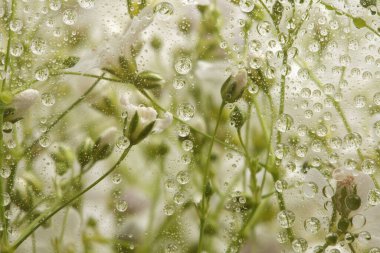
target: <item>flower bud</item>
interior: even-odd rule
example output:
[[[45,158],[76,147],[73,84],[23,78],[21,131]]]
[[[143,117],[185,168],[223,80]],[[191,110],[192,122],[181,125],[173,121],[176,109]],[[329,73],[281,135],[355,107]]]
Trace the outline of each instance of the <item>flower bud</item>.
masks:
[[[12,102],[9,106],[4,113],[5,120],[8,121],[13,122],[13,123],[21,119],[22,119],[22,117],[25,113],[36,101],[39,96],[40,95],[38,91],[33,89],[27,89],[15,95]]]
[[[97,140],[94,145],[92,152],[92,157],[94,161],[102,160],[106,158],[111,154],[115,144],[115,139],[117,130],[116,127],[111,127],[107,129],[106,129]]]
[[[158,74],[154,72],[150,71],[143,71],[137,76],[135,85],[142,88],[147,89],[159,88],[160,87],[165,83],[165,80]]]
[[[236,102],[242,95],[245,88],[247,84],[247,73],[244,69],[242,70],[241,70],[234,76],[231,75],[224,83],[221,89],[221,95],[224,102],[231,103]]]
[[[84,142],[80,145],[77,151],[77,158],[79,163],[82,168],[91,161],[92,158],[92,154],[94,146],[94,141],[89,137],[87,137]]]
[[[68,170],[70,168],[73,166],[74,159],[74,155],[71,149],[71,148],[68,147],[64,145],[59,145],[57,150],[51,154],[52,159],[55,161],[56,171],[58,175],[64,175]]]

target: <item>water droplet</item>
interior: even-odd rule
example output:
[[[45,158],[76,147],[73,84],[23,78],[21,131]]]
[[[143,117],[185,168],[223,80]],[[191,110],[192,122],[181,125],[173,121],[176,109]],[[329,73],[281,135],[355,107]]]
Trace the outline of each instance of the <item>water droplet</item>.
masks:
[[[313,182],[308,182],[303,185],[303,192],[305,196],[305,197],[310,198],[314,198],[316,193],[318,192],[318,188],[317,184],[316,184]]]
[[[11,173],[11,169],[8,167],[4,167],[0,168],[0,176],[5,179],[9,177]]]
[[[119,200],[115,203],[117,204],[115,205],[117,210],[120,212],[125,212],[128,208],[128,203],[124,200]]]
[[[185,195],[181,192],[177,192],[174,196],[173,198],[174,202],[178,205],[182,205],[185,201]]]
[[[364,108],[366,105],[366,97],[361,95],[357,95],[356,97],[355,95],[354,101],[355,107],[358,108]]]
[[[278,233],[276,238],[279,243],[284,244],[288,242],[289,241],[289,237],[287,231],[285,230],[283,231],[281,231]]]
[[[299,239],[296,239],[292,242],[292,246],[293,250],[297,253],[301,253],[306,251],[308,247],[308,244],[306,240],[302,238],[297,238]]]
[[[282,192],[288,188],[288,184],[286,180],[282,179],[281,180],[277,180],[275,183],[275,187],[276,191],[281,193]]]
[[[175,210],[175,209],[174,205],[170,204],[166,204],[164,207],[164,211],[165,215],[170,216],[174,214]]]
[[[373,188],[375,189],[371,189],[368,194],[368,203],[373,206],[376,206],[380,204],[380,190]]]
[[[86,9],[90,9],[94,7],[95,5],[95,0],[78,0],[78,4],[79,4],[81,8]]]
[[[123,149],[121,150],[128,148],[130,144],[130,140],[126,137],[124,136],[120,136],[117,140],[116,145],[119,149]]]
[[[20,57],[24,51],[24,47],[22,43],[16,42],[17,43],[12,43],[12,45],[10,49],[10,52],[12,56],[16,57]]]
[[[254,1],[252,0],[240,0],[239,5],[242,12],[246,12],[246,13],[250,12],[254,9],[255,5],[254,7]]]
[[[257,30],[260,35],[263,36],[267,35],[270,31],[271,25],[269,22],[265,21],[260,23],[257,26]]]
[[[280,115],[280,116],[276,122],[276,126],[278,131],[283,132],[283,133],[291,129],[291,128],[293,124],[293,119],[290,115],[286,114],[285,114]]]
[[[177,110],[177,114],[181,120],[187,121],[193,118],[194,117],[195,107],[189,103],[184,103],[180,104]]]
[[[173,82],[173,87],[178,90],[183,88],[186,84],[186,80],[182,78],[175,78]]]
[[[173,14],[174,12],[174,8],[172,4],[168,2],[160,2],[162,3],[158,3],[154,8],[154,12],[160,19],[165,20],[169,19]]]
[[[186,151],[189,151],[193,149],[193,142],[190,140],[184,140],[182,144],[182,148]]]
[[[371,234],[367,231],[363,231],[359,233],[358,236],[358,240],[363,243],[367,243],[370,239],[371,241]]]
[[[63,16],[62,19],[65,24],[70,26],[74,25],[77,21],[78,17],[78,15],[76,11],[72,9],[67,9],[63,12]]]
[[[41,100],[43,105],[49,107],[54,105],[55,103],[55,98],[53,94],[49,93],[43,93],[41,96]]]
[[[22,27],[23,27],[23,23],[22,21],[18,19],[15,19],[11,21],[10,24],[10,28],[12,31],[17,33],[17,32],[21,31]]]
[[[371,175],[375,173],[377,169],[377,165],[375,161],[371,159],[366,159],[362,162],[361,166],[361,170],[366,174]]]
[[[375,93],[373,97],[373,101],[375,105],[380,105],[380,92],[376,92],[378,93]]]
[[[324,186],[322,189],[322,192],[325,197],[328,198],[332,198],[334,196],[335,192],[334,187],[333,189],[330,185],[326,185],[328,186]]]
[[[46,81],[48,79],[49,75],[49,69],[47,68],[41,68],[39,69],[35,72],[35,76],[36,80],[41,81]]]
[[[313,217],[309,218],[304,221],[304,225],[305,231],[309,232],[309,233],[313,234],[317,233],[320,229],[321,225],[319,220],[317,218]]]
[[[178,125],[177,132],[177,134],[181,137],[186,137],[190,134],[190,130],[189,126],[188,126],[184,124],[180,124],[182,125]]]
[[[183,170],[179,172],[178,172],[176,176],[177,182],[182,185],[187,184],[190,180],[190,176],[188,171],[184,170]]]
[[[47,48],[47,42],[39,38],[36,39],[32,40],[31,45],[31,49],[32,53],[37,55],[41,55],[45,53]]]
[[[10,204],[11,200],[11,199],[8,193],[3,193],[3,204],[2,202],[3,206],[8,206]]]
[[[49,146],[51,141],[49,136],[47,135],[43,135],[39,140],[39,142],[40,146],[45,148]]]
[[[122,178],[120,173],[116,173],[112,175],[112,182],[115,184],[120,184],[122,180]]]
[[[280,212],[279,212],[277,216],[277,220],[279,224],[282,228],[289,228],[293,226],[294,224],[295,219],[295,215],[292,211],[288,210],[284,210]]]
[[[192,63],[190,58],[186,57],[179,57],[175,63],[175,69],[177,73],[184,75],[188,74],[192,68]]]
[[[363,227],[366,223],[366,219],[364,215],[360,214],[357,214],[352,217],[352,225],[354,229],[359,229]]]
[[[49,5],[50,9],[54,11],[58,11],[61,7],[62,5],[60,0],[50,0],[49,3],[50,1]]]
[[[360,135],[361,134],[355,133],[350,133],[346,135],[343,140],[343,144],[345,149],[350,150],[358,149],[362,143],[362,139]]]

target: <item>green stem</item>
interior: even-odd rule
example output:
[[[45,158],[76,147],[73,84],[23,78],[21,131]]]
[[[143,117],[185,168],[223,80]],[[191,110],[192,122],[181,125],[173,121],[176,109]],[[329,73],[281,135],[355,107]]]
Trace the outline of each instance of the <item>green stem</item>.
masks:
[[[59,240],[58,239],[60,246],[63,244],[64,234],[67,222],[68,215],[69,211],[69,209],[67,206],[65,209],[64,218],[62,222],[62,228],[60,233]]]
[[[328,10],[333,10],[336,14],[341,15],[343,15],[349,18],[354,21],[354,20],[359,18],[360,17],[355,17],[350,14],[339,9],[331,5],[321,1],[320,3],[325,6]],[[370,26],[365,22],[364,23],[364,27],[365,27],[379,37],[380,37],[380,33],[375,30],[375,29]]]
[[[1,226],[5,226],[6,222],[5,215],[5,208],[3,204],[4,202],[3,196],[4,186],[4,178],[0,176],[0,220]],[[2,132],[3,120],[4,110],[0,108],[0,168],[2,168],[3,167],[4,153],[3,130]],[[7,229],[8,228],[4,227],[0,234],[1,235],[0,240],[0,244],[5,246],[8,244],[7,237]],[[3,248],[0,245],[0,250]]]
[[[74,201],[90,190],[103,180],[116,169],[120,165],[127,155],[133,146],[131,145],[125,150],[115,164],[106,172],[100,177],[87,187],[67,200],[62,203],[58,204],[52,211],[47,214],[42,215],[33,221],[13,244],[10,249],[12,251],[16,250],[29,236],[43,224],[57,213],[64,208],[68,206]]]
[[[5,59],[4,72],[6,76],[7,74],[8,68],[10,64],[10,51],[12,36],[12,31],[9,26],[9,25],[13,18],[16,10],[16,0],[12,0],[11,6],[11,10],[10,17],[8,21],[8,37],[6,53]],[[4,78],[2,82],[1,89],[2,92],[5,88],[7,78]]]
[[[87,89],[85,93],[81,96],[63,112],[60,114],[59,115],[55,121],[48,126],[44,134],[37,139],[26,149],[25,153],[28,154],[29,154],[33,147],[38,144],[38,143],[43,136],[44,135],[48,134],[52,128],[54,128],[61,120],[64,117],[78,105],[85,99],[88,95],[97,85],[103,77],[106,74],[104,73],[89,87],[91,88]]]
[[[197,252],[200,253],[202,252],[203,247],[204,233],[207,216],[208,210],[208,206],[209,196],[207,196],[208,192],[208,188],[210,169],[210,164],[211,154],[216,135],[220,122],[222,114],[225,104],[224,100],[219,109],[217,121],[212,137],[211,141],[207,155],[207,158],[205,166],[205,171],[203,177],[203,189],[201,202],[200,207],[200,225],[199,242]]]

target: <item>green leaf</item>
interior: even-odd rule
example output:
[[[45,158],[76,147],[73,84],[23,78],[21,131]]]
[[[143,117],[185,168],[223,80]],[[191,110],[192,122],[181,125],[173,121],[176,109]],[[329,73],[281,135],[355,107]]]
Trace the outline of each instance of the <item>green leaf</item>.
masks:
[[[61,60],[62,68],[65,69],[74,67],[78,62],[79,62],[80,58],[75,56],[71,56],[67,57]]]
[[[273,6],[272,10],[273,20],[276,26],[278,26],[281,20],[284,9],[283,5],[277,0]]]
[[[145,138],[150,134],[155,124],[155,121],[153,121],[147,125],[139,134],[137,138],[134,140],[133,141],[133,145],[136,145],[137,144]]]
[[[353,22],[356,27],[356,28],[360,29],[364,27],[366,27],[366,22],[361,18],[355,18],[354,17]]]
[[[128,136],[126,136],[130,138],[135,131],[137,127],[139,121],[139,117],[137,111],[136,111],[130,123],[128,131]]]
[[[324,4],[327,10],[331,10],[335,11],[335,8],[332,6],[328,4]]]

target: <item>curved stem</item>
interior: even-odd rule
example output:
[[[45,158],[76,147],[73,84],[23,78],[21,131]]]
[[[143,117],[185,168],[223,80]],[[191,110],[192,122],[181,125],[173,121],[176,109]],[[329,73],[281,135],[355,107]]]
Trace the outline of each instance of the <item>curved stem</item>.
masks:
[[[122,154],[115,164],[106,172],[100,177],[87,187],[67,200],[62,203],[58,204],[52,211],[47,214],[42,215],[35,220],[28,226],[26,230],[13,244],[10,249],[12,252],[16,249],[36,230],[43,224],[61,210],[66,207],[74,201],[93,188],[115,170],[121,163],[125,158],[133,146],[129,146]]]

